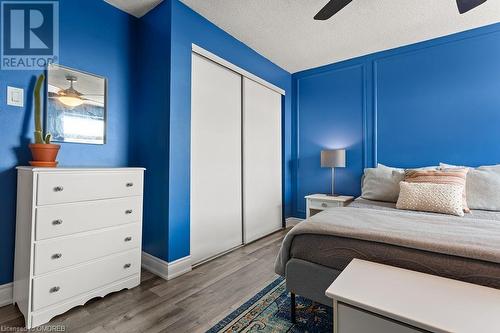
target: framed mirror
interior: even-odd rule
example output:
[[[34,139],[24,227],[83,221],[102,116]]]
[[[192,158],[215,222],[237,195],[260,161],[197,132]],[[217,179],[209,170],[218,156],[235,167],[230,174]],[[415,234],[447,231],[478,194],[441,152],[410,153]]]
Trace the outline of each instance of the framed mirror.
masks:
[[[47,78],[46,128],[46,133],[52,133],[52,141],[59,142],[67,142],[93,144],[104,144],[106,140],[107,78],[58,65],[53,64],[48,67]]]

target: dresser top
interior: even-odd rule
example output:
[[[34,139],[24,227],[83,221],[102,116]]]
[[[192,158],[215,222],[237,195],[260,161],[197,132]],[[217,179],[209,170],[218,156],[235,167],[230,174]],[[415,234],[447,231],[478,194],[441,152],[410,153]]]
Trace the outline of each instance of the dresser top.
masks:
[[[16,167],[16,169],[19,170],[35,172],[72,172],[95,171],[143,171],[147,169],[140,167],[118,167],[114,168],[100,167],[57,167],[53,168],[45,167],[21,166]]]
[[[325,292],[327,296],[334,299],[432,332],[497,332],[500,325],[500,290],[389,266],[356,259],[354,259]]]

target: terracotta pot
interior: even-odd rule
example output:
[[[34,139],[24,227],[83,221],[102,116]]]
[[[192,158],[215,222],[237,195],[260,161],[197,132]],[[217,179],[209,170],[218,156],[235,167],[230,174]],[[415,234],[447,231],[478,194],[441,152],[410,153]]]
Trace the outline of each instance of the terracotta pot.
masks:
[[[57,164],[56,160],[58,152],[60,148],[60,145],[54,144],[30,144],[29,147],[32,153],[33,161],[30,161],[30,164],[34,166],[40,166],[55,167]]]

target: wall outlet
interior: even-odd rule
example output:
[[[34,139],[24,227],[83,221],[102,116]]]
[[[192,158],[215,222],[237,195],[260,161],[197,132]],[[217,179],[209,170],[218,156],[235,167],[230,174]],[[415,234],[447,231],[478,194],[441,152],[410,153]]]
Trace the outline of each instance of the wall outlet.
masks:
[[[24,107],[24,90],[25,89],[8,86],[7,89],[7,105],[19,107]]]

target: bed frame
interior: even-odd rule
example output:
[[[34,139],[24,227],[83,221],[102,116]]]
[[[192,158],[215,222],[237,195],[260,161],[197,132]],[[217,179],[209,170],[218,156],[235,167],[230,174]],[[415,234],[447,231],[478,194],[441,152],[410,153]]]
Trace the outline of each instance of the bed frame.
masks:
[[[342,272],[337,270],[303,260],[292,258],[287,262],[285,275],[286,277],[286,288],[291,294],[291,319],[293,323],[296,323],[296,307],[295,296],[300,295],[323,305],[332,306],[332,301],[325,295],[325,291],[338,276]]]

